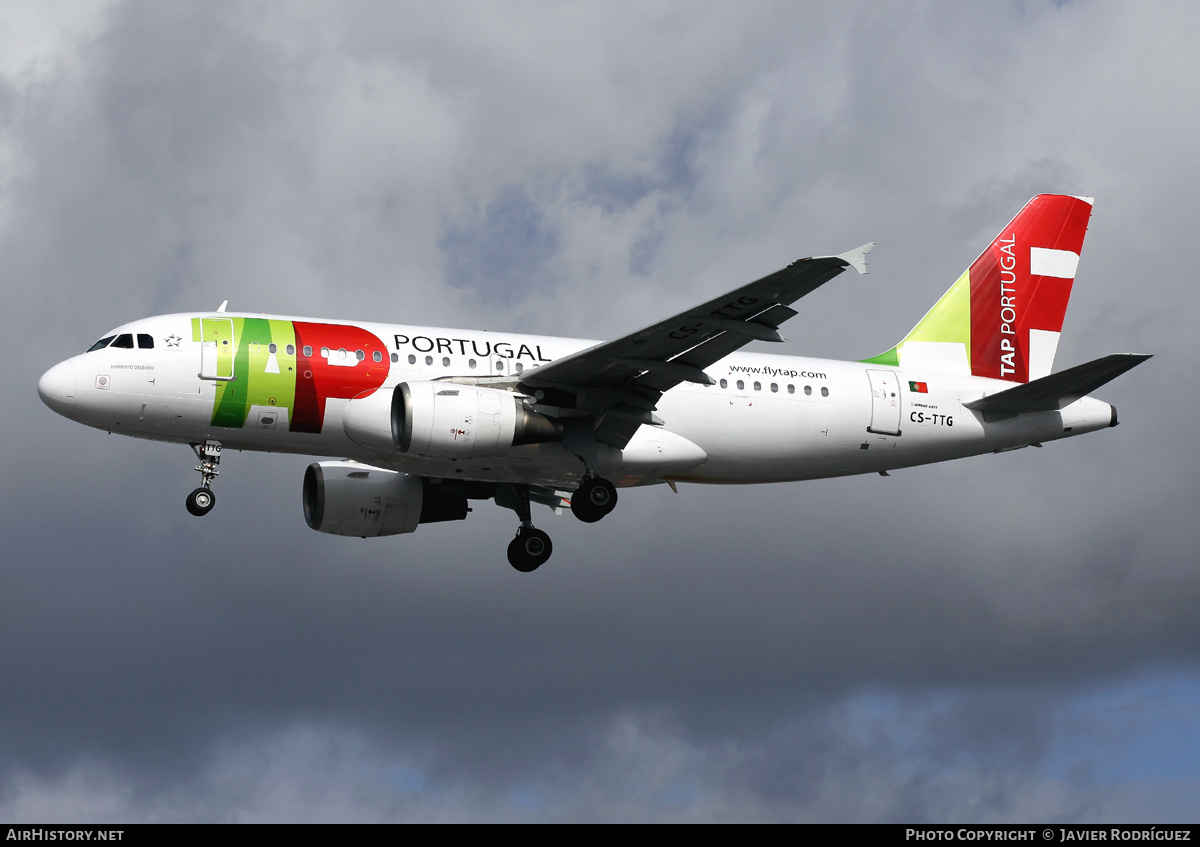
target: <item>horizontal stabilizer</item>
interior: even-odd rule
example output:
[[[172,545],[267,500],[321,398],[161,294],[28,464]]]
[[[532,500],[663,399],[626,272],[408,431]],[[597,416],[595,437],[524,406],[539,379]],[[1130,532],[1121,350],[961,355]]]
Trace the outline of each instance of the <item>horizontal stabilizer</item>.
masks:
[[[1113,354],[964,404],[965,408],[985,412],[1007,414],[1059,410],[1085,396],[1151,357],[1144,354]]]

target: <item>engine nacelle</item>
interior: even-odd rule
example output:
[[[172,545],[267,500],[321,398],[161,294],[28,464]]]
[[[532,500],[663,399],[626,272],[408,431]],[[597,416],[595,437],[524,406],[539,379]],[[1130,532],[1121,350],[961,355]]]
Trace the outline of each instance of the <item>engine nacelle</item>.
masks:
[[[382,456],[393,455],[399,448],[400,442],[397,428],[398,406],[402,399],[399,388],[389,390],[381,389],[353,398],[346,406],[343,412],[343,427],[348,437],[356,443]]]
[[[418,476],[345,461],[314,463],[307,468],[303,484],[303,506],[306,523],[314,530],[344,536],[369,537],[412,533],[419,523],[464,519],[469,511],[466,496],[453,493]]]
[[[471,458],[497,455],[516,445],[562,440],[562,425],[527,408],[511,392],[482,387],[440,382],[412,382],[399,385],[392,403],[392,431],[400,451],[433,458]]]

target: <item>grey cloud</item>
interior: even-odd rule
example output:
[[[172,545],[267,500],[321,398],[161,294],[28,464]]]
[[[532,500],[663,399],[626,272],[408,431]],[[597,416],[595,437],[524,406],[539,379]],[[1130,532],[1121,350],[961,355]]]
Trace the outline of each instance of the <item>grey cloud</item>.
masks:
[[[1075,704],[1163,669],[1191,678],[1197,661],[1196,454],[1187,444],[1195,312],[1187,251],[1197,176],[1190,100],[1197,67],[1179,41],[1194,23],[1189,9],[1039,4],[976,10],[933,4],[901,9],[653,4],[616,16],[591,6],[299,6],[123,4],[96,19],[96,33],[40,77],[3,80],[4,147],[0,239],[7,303],[0,590],[0,815],[10,819],[221,819],[1111,819],[1185,807],[1194,779],[1165,776],[1158,807],[1143,773],[1100,786],[1088,777],[1114,742],[1089,747]],[[1122,349],[1158,355],[1100,393],[1120,407],[1123,426],[1063,444],[872,477],[767,487],[632,491],[600,526],[538,515],[557,543],[553,566],[521,580],[503,562],[513,516],[481,506],[466,523],[376,542],[319,537],[303,526],[298,499],[304,458],[233,453],[222,465],[218,510],[200,523],[182,511],[194,461],[187,449],[87,432],[37,405],[37,375],[118,323],[155,312],[210,307],[229,296],[235,308],[602,336],[630,329],[807,255],[879,240],[868,277],[840,279],[808,298],[786,330],[789,352],[857,359],[886,349],[910,327],[1032,193],[1094,193],[1098,199],[1059,356],[1060,367]],[[1153,721],[1188,729],[1195,718],[1156,712]]]
[[[466,223],[450,223],[438,242],[447,256],[446,282],[451,286],[468,288],[484,302],[511,300],[525,301],[553,285],[545,265],[554,258],[559,246],[556,233],[547,227],[544,216],[525,191],[518,187],[508,187],[489,203],[477,220]]]

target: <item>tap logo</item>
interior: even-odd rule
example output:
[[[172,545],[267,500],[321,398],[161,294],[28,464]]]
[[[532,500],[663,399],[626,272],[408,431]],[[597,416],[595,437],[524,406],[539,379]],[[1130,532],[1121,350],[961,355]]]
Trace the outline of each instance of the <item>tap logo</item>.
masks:
[[[215,396],[211,422],[214,426],[243,428],[258,406],[280,412],[279,424],[292,432],[321,433],[329,398],[349,399],[369,395],[386,381],[392,360],[384,343],[372,333],[356,326],[246,317],[198,318],[193,319],[193,341],[211,343],[210,361],[202,376],[214,380]]]

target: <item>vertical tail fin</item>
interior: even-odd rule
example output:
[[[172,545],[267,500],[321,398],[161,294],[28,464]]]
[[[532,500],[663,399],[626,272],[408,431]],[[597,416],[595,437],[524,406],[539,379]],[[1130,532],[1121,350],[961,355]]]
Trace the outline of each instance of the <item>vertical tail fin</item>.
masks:
[[[1030,200],[981,255],[898,345],[867,362],[951,371],[1024,383],[1050,373],[1092,207],[1092,198],[1057,195],[1039,195]]]

